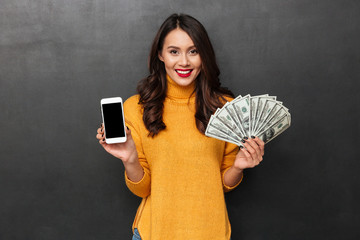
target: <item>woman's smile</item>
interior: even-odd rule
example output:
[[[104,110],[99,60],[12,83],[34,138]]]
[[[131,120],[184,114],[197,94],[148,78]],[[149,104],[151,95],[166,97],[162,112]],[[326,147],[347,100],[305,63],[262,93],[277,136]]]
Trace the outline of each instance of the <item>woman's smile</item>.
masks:
[[[189,77],[191,75],[192,69],[175,69],[175,70],[180,77],[185,78]]]

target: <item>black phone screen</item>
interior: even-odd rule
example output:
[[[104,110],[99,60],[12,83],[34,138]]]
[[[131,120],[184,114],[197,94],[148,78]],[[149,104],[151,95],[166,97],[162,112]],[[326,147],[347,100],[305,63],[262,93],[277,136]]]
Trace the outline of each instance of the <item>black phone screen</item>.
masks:
[[[112,138],[125,137],[123,118],[122,111],[122,103],[118,102],[120,103],[114,103],[104,104],[102,105],[103,111],[104,122],[106,135],[106,138]]]

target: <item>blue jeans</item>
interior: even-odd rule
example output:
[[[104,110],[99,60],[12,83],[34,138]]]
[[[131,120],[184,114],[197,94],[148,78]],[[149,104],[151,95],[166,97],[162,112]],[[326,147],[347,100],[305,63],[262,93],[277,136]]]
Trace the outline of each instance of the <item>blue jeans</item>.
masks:
[[[132,238],[132,240],[141,240],[140,234],[139,233],[136,227],[134,230],[134,234]]]

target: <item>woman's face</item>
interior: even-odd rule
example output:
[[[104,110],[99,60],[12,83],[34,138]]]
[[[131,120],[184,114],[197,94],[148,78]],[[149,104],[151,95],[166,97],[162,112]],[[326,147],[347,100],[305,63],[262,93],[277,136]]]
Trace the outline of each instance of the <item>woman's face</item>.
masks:
[[[164,44],[161,53],[159,53],[159,59],[164,63],[166,72],[170,77],[174,81],[181,86],[189,86],[197,77],[200,72],[201,68],[201,61],[200,56],[192,40],[188,34],[184,31],[178,28],[168,33],[164,40]]]

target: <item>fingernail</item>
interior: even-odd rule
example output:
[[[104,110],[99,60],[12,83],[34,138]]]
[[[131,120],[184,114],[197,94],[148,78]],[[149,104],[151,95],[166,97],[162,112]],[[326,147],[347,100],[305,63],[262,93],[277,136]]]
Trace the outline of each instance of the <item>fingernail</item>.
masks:
[[[249,137],[244,137],[245,140],[249,139],[247,138]]]
[[[102,137],[104,137],[104,134],[102,134]]]
[[[245,143],[245,140],[241,140],[242,143]]]
[[[256,136],[252,136],[250,137],[254,139],[255,137]]]
[[[127,129],[128,131],[129,129],[126,125]]]
[[[240,149],[243,149],[245,147],[241,146],[240,145]]]

